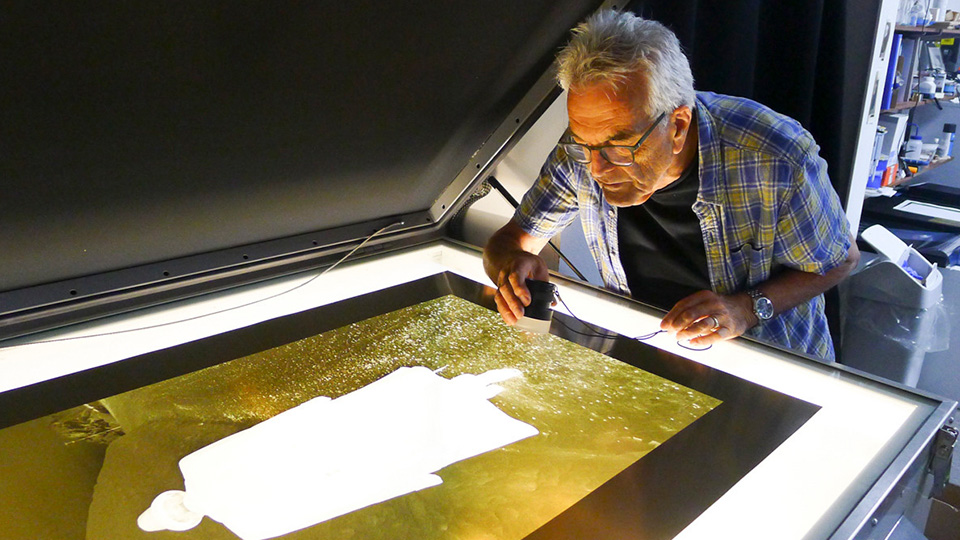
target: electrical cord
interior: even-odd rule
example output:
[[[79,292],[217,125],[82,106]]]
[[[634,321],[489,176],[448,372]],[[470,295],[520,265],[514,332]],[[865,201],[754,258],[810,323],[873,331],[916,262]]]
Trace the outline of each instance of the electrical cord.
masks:
[[[556,296],[557,300],[561,303],[568,312],[579,322],[596,334],[595,337],[607,336],[607,334],[604,334],[602,329],[598,330],[598,329],[590,325],[575,315],[560,295],[557,289]]]
[[[345,261],[374,238],[390,228],[405,223],[402,221],[398,221],[381,228],[368,236],[359,244],[338,260],[307,280],[288,289],[247,303],[187,318],[135,328],[78,336],[61,338],[55,338],[14,345],[0,346],[0,350],[25,347],[33,345],[71,341],[124,334],[165,327],[192,321],[241,309],[274,299],[291,293],[308,285],[332,270]]]
[[[519,209],[520,205],[519,203],[496,178],[491,175],[485,182],[498,191],[505,200],[515,209]],[[548,240],[547,244],[557,253],[561,260],[568,265],[581,281],[587,282],[589,281],[562,252],[553,242],[552,240]]]

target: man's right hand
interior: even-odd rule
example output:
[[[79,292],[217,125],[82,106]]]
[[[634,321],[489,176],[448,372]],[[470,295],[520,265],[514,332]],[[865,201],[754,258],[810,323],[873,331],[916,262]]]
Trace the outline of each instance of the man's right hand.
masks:
[[[528,278],[544,281],[549,281],[549,274],[546,264],[539,256],[524,252],[517,252],[515,256],[499,271],[496,282],[498,286],[495,301],[499,312],[505,322],[509,325],[514,325],[524,313],[524,307],[529,305],[531,301],[530,292],[524,282]]]
[[[488,276],[496,285],[498,289],[495,298],[499,313],[507,324],[512,325],[523,315],[525,306],[529,305],[531,298],[530,293],[525,284],[525,279],[530,278],[545,281],[550,280],[546,263],[537,254],[546,244],[548,240],[534,237],[522,230],[512,219],[491,237],[486,246],[483,257],[484,268]]]

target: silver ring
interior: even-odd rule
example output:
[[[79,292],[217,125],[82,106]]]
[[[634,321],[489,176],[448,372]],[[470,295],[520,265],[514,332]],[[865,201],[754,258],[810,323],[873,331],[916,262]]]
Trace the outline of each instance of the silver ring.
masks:
[[[715,315],[711,315],[707,317],[712,319],[714,323],[713,327],[711,328],[711,332],[715,332],[716,331],[720,328],[720,324],[718,319]]]

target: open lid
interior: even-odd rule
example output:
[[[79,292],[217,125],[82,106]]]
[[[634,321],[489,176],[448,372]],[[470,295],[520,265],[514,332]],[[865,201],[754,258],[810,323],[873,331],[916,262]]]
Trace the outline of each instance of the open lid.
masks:
[[[569,30],[599,6],[599,2],[580,0],[473,2],[457,0],[396,6],[367,2],[245,2],[206,0],[185,2],[131,3],[22,2],[5,8],[0,23],[4,84],[0,85],[0,231],[0,249],[7,264],[0,265],[0,320],[27,310],[305,250],[355,240],[391,222],[404,221],[401,229],[437,227],[462,194],[555,88],[550,73],[554,53],[568,38]],[[272,243],[272,247],[259,252],[249,247]]]

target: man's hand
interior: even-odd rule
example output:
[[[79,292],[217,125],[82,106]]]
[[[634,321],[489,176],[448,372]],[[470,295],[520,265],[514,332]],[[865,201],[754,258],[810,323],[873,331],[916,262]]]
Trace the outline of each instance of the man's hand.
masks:
[[[496,282],[498,288],[495,297],[495,301],[502,318],[509,325],[514,325],[524,312],[524,307],[529,305],[531,301],[531,295],[525,284],[525,279],[530,278],[548,282],[549,278],[547,266],[539,256],[522,251],[516,253],[514,257],[499,270]]]
[[[691,344],[700,347],[706,346],[722,340],[731,339],[741,335],[759,322],[753,311],[751,297],[745,293],[730,295],[721,295],[704,289],[679,301],[661,321],[661,329],[676,333],[676,340],[689,340]]]
[[[484,251],[483,260],[486,273],[498,288],[495,298],[499,313],[507,324],[512,325],[523,315],[524,309],[531,301],[530,293],[524,282],[527,278],[548,281],[549,277],[547,266],[537,254],[547,244],[547,239],[536,238],[522,230],[512,219],[491,237]]]
[[[753,299],[745,292],[728,295],[720,295],[710,291],[700,291],[679,301],[661,322],[661,329],[677,333],[677,340],[689,339],[692,345],[704,346],[723,340],[738,337],[759,322],[753,311]],[[856,267],[860,256],[856,244],[852,243],[844,262],[822,275],[782,267],[773,278],[754,286],[772,301],[776,315],[787,311],[836,285]]]

